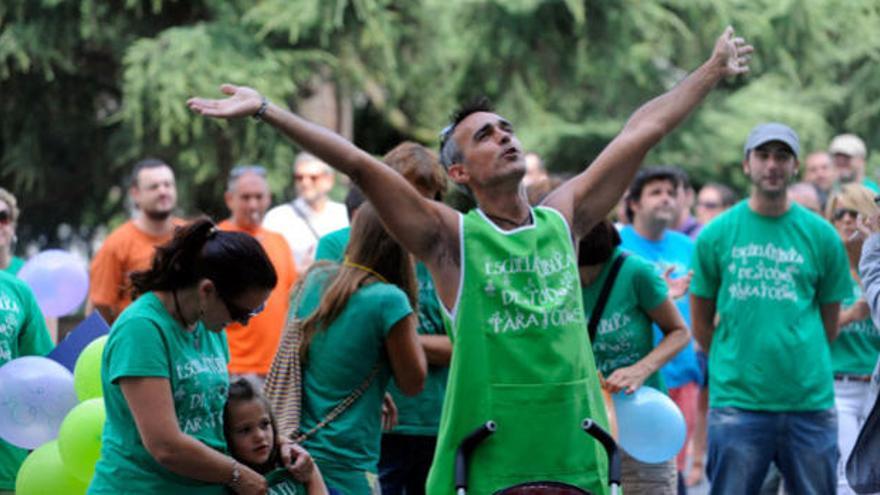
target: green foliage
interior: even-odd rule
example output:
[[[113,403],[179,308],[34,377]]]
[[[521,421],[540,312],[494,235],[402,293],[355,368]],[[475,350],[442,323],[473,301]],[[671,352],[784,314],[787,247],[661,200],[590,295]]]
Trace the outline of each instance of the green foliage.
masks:
[[[316,83],[333,85],[341,100],[353,102],[355,143],[379,155],[403,138],[434,144],[452,109],[461,101],[487,94],[514,123],[525,146],[541,153],[555,172],[575,172],[594,159],[641,102],[673,86],[706,58],[723,26],[731,24],[756,47],[751,75],[724,82],[681,128],[664,140],[648,157],[648,162],[678,164],[690,171],[696,181],[721,180],[746,189],[740,168],[743,138],[755,123],[782,120],[799,131],[806,152],[824,147],[836,132],[853,131],[880,150],[880,30],[880,4],[870,0],[544,0],[233,0],[126,0],[120,3],[95,0],[6,0],[0,6],[0,102],[0,180],[19,195],[25,210],[22,238],[51,233],[61,221],[92,228],[122,220],[125,179],[130,163],[146,155],[164,157],[177,168],[183,211],[225,215],[221,197],[228,169],[236,163],[262,163],[270,167],[270,184],[277,198],[286,197],[294,148],[274,132],[247,119],[236,122],[209,121],[189,113],[184,102],[192,95],[215,96],[221,82],[253,85],[275,101],[296,107]]]

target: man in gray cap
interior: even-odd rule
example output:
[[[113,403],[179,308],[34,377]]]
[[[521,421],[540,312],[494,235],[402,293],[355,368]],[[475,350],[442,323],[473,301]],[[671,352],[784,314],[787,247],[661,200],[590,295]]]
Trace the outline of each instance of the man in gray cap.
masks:
[[[710,409],[708,417],[708,471],[713,493],[758,493],[771,461],[780,469],[790,493],[835,493],[837,476],[837,425],[829,344],[837,335],[840,303],[851,291],[847,258],[842,244],[828,221],[787,199],[787,185],[798,169],[800,146],[796,132],[781,123],[769,123],[754,127],[745,144],[743,170],[752,184],[750,196],[708,224],[696,239],[691,289],[691,312],[694,337],[709,355],[710,383]]]
[[[875,182],[865,176],[867,149],[863,140],[854,134],[842,134],[833,138],[829,146],[829,150],[841,184],[852,183],[860,183],[876,193],[880,193],[880,186]]]

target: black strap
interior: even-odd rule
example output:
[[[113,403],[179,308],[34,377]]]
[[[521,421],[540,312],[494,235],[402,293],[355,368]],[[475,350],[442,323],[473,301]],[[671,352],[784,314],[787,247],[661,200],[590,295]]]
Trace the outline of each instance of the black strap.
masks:
[[[588,325],[589,338],[591,343],[594,341],[598,326],[601,317],[620,269],[628,254],[621,252],[619,256],[616,258],[611,266],[592,312]]]

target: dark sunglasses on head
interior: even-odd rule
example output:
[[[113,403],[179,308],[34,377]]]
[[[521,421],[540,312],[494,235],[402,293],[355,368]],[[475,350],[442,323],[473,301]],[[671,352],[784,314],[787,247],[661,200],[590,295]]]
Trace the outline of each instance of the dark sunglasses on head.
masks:
[[[4,211],[0,211],[0,224],[5,225],[7,225],[12,222],[12,218],[11,213],[7,210],[2,210]]]
[[[256,308],[252,310],[240,307],[230,301],[223,298],[224,303],[232,321],[239,323],[246,326],[250,319],[257,315],[265,309],[265,302]]]
[[[845,208],[834,209],[833,216],[833,220],[838,221],[844,218],[844,216],[849,216],[853,218],[853,219],[857,218],[858,214],[856,210]]]

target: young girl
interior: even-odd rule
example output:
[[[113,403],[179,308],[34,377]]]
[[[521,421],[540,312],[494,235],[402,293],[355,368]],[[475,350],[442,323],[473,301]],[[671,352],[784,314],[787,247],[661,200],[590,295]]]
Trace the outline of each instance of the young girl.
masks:
[[[326,495],[327,491],[318,467],[314,464],[309,479],[302,483],[293,479],[280,462],[279,445],[275,436],[276,426],[268,401],[256,391],[252,384],[245,379],[240,379],[230,385],[224,413],[224,431],[228,447],[232,456],[238,461],[266,477],[270,495]]]

